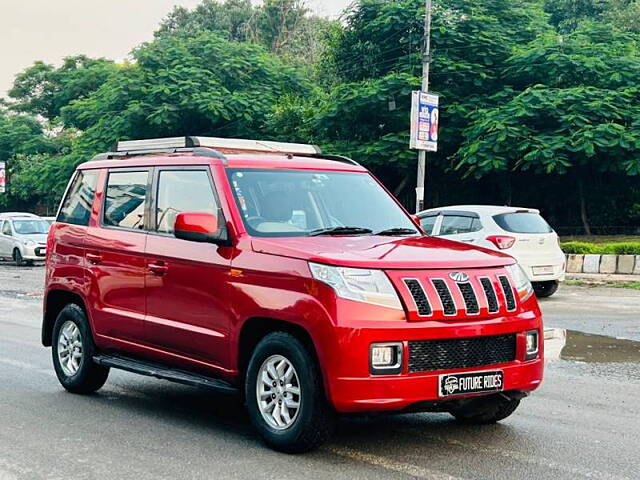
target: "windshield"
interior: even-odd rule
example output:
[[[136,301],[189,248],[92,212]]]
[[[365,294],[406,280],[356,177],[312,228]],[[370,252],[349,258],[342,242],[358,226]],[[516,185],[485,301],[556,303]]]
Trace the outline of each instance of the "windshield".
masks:
[[[532,234],[541,233],[551,233],[553,230],[543,218],[538,213],[520,212],[511,213],[496,215],[493,217],[496,223],[503,229],[509,232],[516,233],[528,233]]]
[[[346,235],[360,235],[390,231],[382,234],[412,235],[418,233],[415,226],[390,195],[367,173],[294,170],[229,169],[228,173],[237,204],[248,232],[256,236],[305,236],[321,234]]]
[[[41,234],[47,234],[50,228],[50,224],[44,220],[14,220],[13,225],[14,231],[18,234],[24,235]]]

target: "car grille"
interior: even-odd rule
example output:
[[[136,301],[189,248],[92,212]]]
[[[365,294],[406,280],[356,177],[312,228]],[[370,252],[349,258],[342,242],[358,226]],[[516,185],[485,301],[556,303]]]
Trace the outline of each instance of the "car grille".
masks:
[[[511,334],[501,335],[464,338],[414,341],[409,341],[409,354],[408,363],[409,373],[487,366],[515,361],[516,349],[516,334]]]
[[[508,276],[498,269],[483,269],[483,270],[464,272],[434,271],[427,271],[416,277],[406,277],[401,274],[399,276],[405,288],[403,295],[414,320],[428,318],[439,318],[505,314],[515,311],[517,307],[517,299]],[[461,281],[455,281],[456,275],[461,275]]]

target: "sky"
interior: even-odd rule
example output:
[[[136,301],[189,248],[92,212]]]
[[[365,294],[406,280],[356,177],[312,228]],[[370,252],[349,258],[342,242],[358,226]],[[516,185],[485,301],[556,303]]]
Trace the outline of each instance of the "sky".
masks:
[[[59,65],[63,57],[78,54],[85,54],[91,57],[106,57],[120,61],[126,58],[129,52],[141,43],[152,39],[153,34],[161,20],[176,4],[193,9],[201,0],[0,0],[0,97],[5,97],[13,82],[14,76],[37,60]],[[335,18],[352,0],[308,0],[309,7],[320,14]]]

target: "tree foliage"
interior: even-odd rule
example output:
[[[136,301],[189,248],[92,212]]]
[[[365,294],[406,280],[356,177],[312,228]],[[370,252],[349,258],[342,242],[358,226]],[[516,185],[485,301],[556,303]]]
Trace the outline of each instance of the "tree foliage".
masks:
[[[0,157],[10,159],[11,186],[5,205],[54,205],[74,166],[120,139],[189,135],[265,138],[321,144],[326,152],[350,155],[372,169],[411,209],[417,152],[408,148],[410,92],[420,87],[424,5],[423,0],[357,0],[345,12],[340,23],[322,19],[309,12],[302,0],[267,0],[257,7],[247,0],[205,0],[192,11],[177,6],[160,25],[154,40],[135,49],[131,61],[120,64],[82,56],[68,57],[59,68],[39,61],[18,75],[8,100],[0,105]],[[434,2],[430,90],[440,94],[441,112],[439,151],[428,156],[427,203],[518,203],[539,206],[552,221],[589,226],[589,218],[622,224],[635,222],[640,202],[640,101],[639,0],[444,0]]]

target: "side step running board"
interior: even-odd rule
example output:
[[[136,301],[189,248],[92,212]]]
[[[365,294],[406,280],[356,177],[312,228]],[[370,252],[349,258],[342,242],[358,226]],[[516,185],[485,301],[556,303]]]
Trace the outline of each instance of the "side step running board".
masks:
[[[236,394],[240,391],[228,382],[180,370],[170,368],[162,365],[121,356],[109,355],[101,355],[93,356],[93,361],[100,365],[166,380],[187,385],[201,387],[227,394]]]

